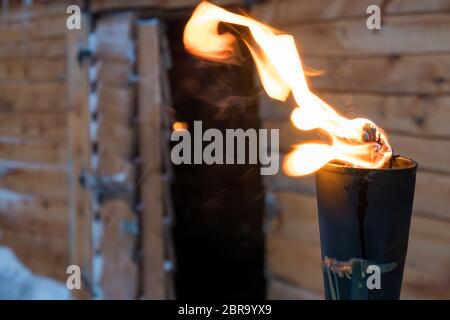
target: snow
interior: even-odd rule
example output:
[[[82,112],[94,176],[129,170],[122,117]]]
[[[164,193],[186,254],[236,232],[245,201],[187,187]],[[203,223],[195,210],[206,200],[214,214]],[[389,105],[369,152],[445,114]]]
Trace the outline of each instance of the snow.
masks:
[[[18,259],[10,248],[4,246],[0,246],[0,300],[64,300],[71,299],[71,293],[64,284],[43,276],[37,275],[28,270]]]

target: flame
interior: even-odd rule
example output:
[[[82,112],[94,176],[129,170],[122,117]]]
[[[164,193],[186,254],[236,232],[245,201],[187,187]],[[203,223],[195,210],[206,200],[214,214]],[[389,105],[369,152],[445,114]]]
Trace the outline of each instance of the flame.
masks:
[[[316,142],[297,145],[291,153],[287,155],[283,167],[287,174],[296,176],[311,174],[332,160],[341,160],[356,167],[371,168],[380,168],[392,157],[392,150],[388,142],[386,134],[370,120],[361,118],[348,119],[340,115],[329,105],[310,90],[302,62],[292,35],[284,34],[275,29],[248,17],[229,12],[204,0],[199,4],[185,27],[183,39],[185,47],[191,54],[211,61],[231,63],[235,62],[236,56],[236,37],[229,32],[219,33],[219,23],[225,23],[247,27],[253,37],[253,41],[243,38],[254,60],[262,84],[268,96],[276,100],[285,101],[292,94],[298,106],[291,114],[291,120],[296,127],[301,130],[308,130],[319,129],[325,131],[331,138],[330,144]],[[366,128],[373,128],[376,133],[376,139],[363,139],[367,134]]]
[[[173,131],[180,131],[187,130],[189,126],[188,125],[186,122],[174,122],[172,127],[173,129]]]

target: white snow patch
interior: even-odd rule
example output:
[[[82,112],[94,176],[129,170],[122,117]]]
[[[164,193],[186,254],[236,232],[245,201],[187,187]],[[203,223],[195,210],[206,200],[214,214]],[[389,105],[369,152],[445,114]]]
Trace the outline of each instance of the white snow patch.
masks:
[[[65,285],[49,278],[34,274],[25,267],[18,259],[10,248],[4,246],[0,246],[0,300],[67,300],[72,298],[70,292]]]

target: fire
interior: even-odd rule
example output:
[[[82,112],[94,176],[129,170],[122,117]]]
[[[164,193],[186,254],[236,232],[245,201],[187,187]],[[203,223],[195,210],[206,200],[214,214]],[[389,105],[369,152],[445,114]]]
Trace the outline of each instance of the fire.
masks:
[[[189,126],[188,125],[186,122],[174,122],[172,127],[174,131],[180,131],[187,130]]]
[[[340,160],[355,167],[372,168],[380,168],[392,157],[392,150],[388,142],[386,134],[370,120],[361,118],[348,119],[340,115],[329,105],[312,92],[309,87],[306,74],[292,35],[284,34],[275,29],[248,17],[229,12],[206,1],[199,4],[185,27],[183,40],[186,49],[193,55],[212,61],[219,62],[232,63],[236,61],[236,37],[230,33],[219,33],[219,24],[224,23],[247,27],[253,37],[253,41],[243,38],[254,60],[262,84],[267,94],[273,99],[284,101],[292,94],[298,106],[291,114],[291,120],[296,127],[301,130],[309,130],[318,129],[327,133],[330,137],[331,143],[316,142],[300,144],[288,155],[283,166],[286,173],[295,176],[311,174],[332,160]],[[375,134],[368,138],[367,128],[371,129]]]

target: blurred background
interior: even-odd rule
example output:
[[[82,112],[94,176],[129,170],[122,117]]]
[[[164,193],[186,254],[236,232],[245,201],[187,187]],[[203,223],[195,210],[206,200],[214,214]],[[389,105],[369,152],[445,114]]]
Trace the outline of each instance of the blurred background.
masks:
[[[240,65],[225,65],[201,61],[184,52],[182,30],[199,0],[45,0],[2,0],[0,18],[0,299],[168,299],[183,298],[324,299],[314,177],[291,178],[283,174],[261,177],[259,165],[172,165],[170,133],[178,128],[192,129],[194,120],[203,120],[203,129],[280,128],[280,148],[284,155],[295,145],[312,137],[295,129],[288,118],[295,102],[277,103],[267,97],[256,77],[253,61],[243,45]],[[277,0],[257,1],[223,0],[213,2],[233,11],[248,14],[295,36],[306,67],[323,72],[309,79],[313,91],[347,117],[367,117],[386,130],[395,153],[415,159],[419,163],[412,223],[402,291],[402,299],[450,299],[450,0]],[[82,289],[69,291],[66,286],[68,265],[80,266]],[[381,30],[369,30],[366,25],[368,5],[378,5],[381,10]],[[68,6],[76,4],[81,10],[81,29],[70,30],[66,27]]]

